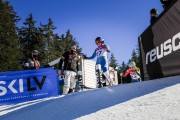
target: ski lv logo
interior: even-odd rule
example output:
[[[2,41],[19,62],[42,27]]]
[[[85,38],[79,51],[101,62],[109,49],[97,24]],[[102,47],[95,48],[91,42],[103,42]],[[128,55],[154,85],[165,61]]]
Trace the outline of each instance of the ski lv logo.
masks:
[[[27,101],[53,96],[58,95],[58,82],[57,71],[51,68],[39,68],[41,69],[33,70],[27,70],[8,72],[0,73],[0,105],[3,104],[14,104]]]
[[[35,77],[24,79],[14,79],[9,82],[4,81],[0,80],[0,96],[4,96],[5,95],[9,92],[13,93],[14,94],[19,93],[23,93],[25,91],[30,91],[28,92],[39,90],[37,89],[41,90],[43,87],[44,83],[46,79],[46,76],[43,76],[42,79],[37,79],[39,78]],[[26,82],[27,84],[24,83]]]

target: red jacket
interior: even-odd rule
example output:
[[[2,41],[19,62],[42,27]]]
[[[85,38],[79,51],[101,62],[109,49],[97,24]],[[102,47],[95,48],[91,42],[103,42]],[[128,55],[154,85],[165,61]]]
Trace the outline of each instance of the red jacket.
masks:
[[[130,68],[125,72],[124,77],[126,77],[129,73],[131,76],[135,76],[141,73],[138,72],[141,72],[138,70],[140,69],[136,67],[135,69],[137,70],[132,70],[134,69]]]

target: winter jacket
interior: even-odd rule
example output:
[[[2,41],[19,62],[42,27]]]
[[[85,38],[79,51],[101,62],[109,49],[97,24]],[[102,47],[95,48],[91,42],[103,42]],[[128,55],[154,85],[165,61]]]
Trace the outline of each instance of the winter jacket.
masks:
[[[138,76],[136,75],[140,76],[140,69],[137,67],[136,66],[134,71],[132,68],[130,68],[125,72],[124,77],[126,77],[129,73],[130,75],[131,76]]]
[[[151,25],[152,24],[156,22],[157,18],[157,16],[152,16],[150,20]]]
[[[172,0],[160,0],[162,4],[163,4],[166,9],[167,7],[168,9],[169,5],[172,5],[170,4],[174,1]]]
[[[58,67],[59,70],[67,70],[77,72],[79,69],[79,64],[78,64],[80,60],[79,59],[77,53],[70,51],[68,51],[63,54],[63,59],[60,59],[60,61]]]
[[[34,60],[30,58],[29,59],[28,58],[24,64],[23,63],[23,68],[24,70],[33,69],[38,69],[40,66],[40,64],[38,60]]]

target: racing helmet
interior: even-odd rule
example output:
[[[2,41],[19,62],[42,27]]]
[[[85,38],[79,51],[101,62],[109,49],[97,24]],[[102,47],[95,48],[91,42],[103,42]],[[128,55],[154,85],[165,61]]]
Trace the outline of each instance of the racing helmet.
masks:
[[[33,55],[38,56],[39,55],[39,51],[37,50],[33,50],[32,54],[33,52]]]
[[[136,65],[137,64],[133,61],[132,61],[128,64],[128,67],[132,68],[130,67],[135,67]]]
[[[104,43],[104,38],[100,37],[98,37],[95,39],[95,43],[97,41],[101,41],[99,42]]]

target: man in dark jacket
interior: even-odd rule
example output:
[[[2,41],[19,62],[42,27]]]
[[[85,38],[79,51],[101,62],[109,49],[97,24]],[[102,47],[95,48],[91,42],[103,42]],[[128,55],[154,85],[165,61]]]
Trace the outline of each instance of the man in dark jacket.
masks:
[[[63,55],[64,59],[61,59],[59,63],[58,74],[60,75],[64,74],[65,76],[64,81],[63,94],[67,94],[69,92],[73,92],[73,88],[74,89],[76,84],[76,80],[74,79],[77,73],[79,64],[79,59],[78,55],[76,51],[76,46],[75,45],[71,46],[71,47],[70,51],[65,52]]]
[[[163,8],[166,9],[170,6],[173,1],[174,0],[160,0],[163,5]]]
[[[153,8],[152,10],[151,8],[150,15],[151,19],[150,20],[150,24],[151,24],[155,23],[158,17],[158,13],[157,9]]]

